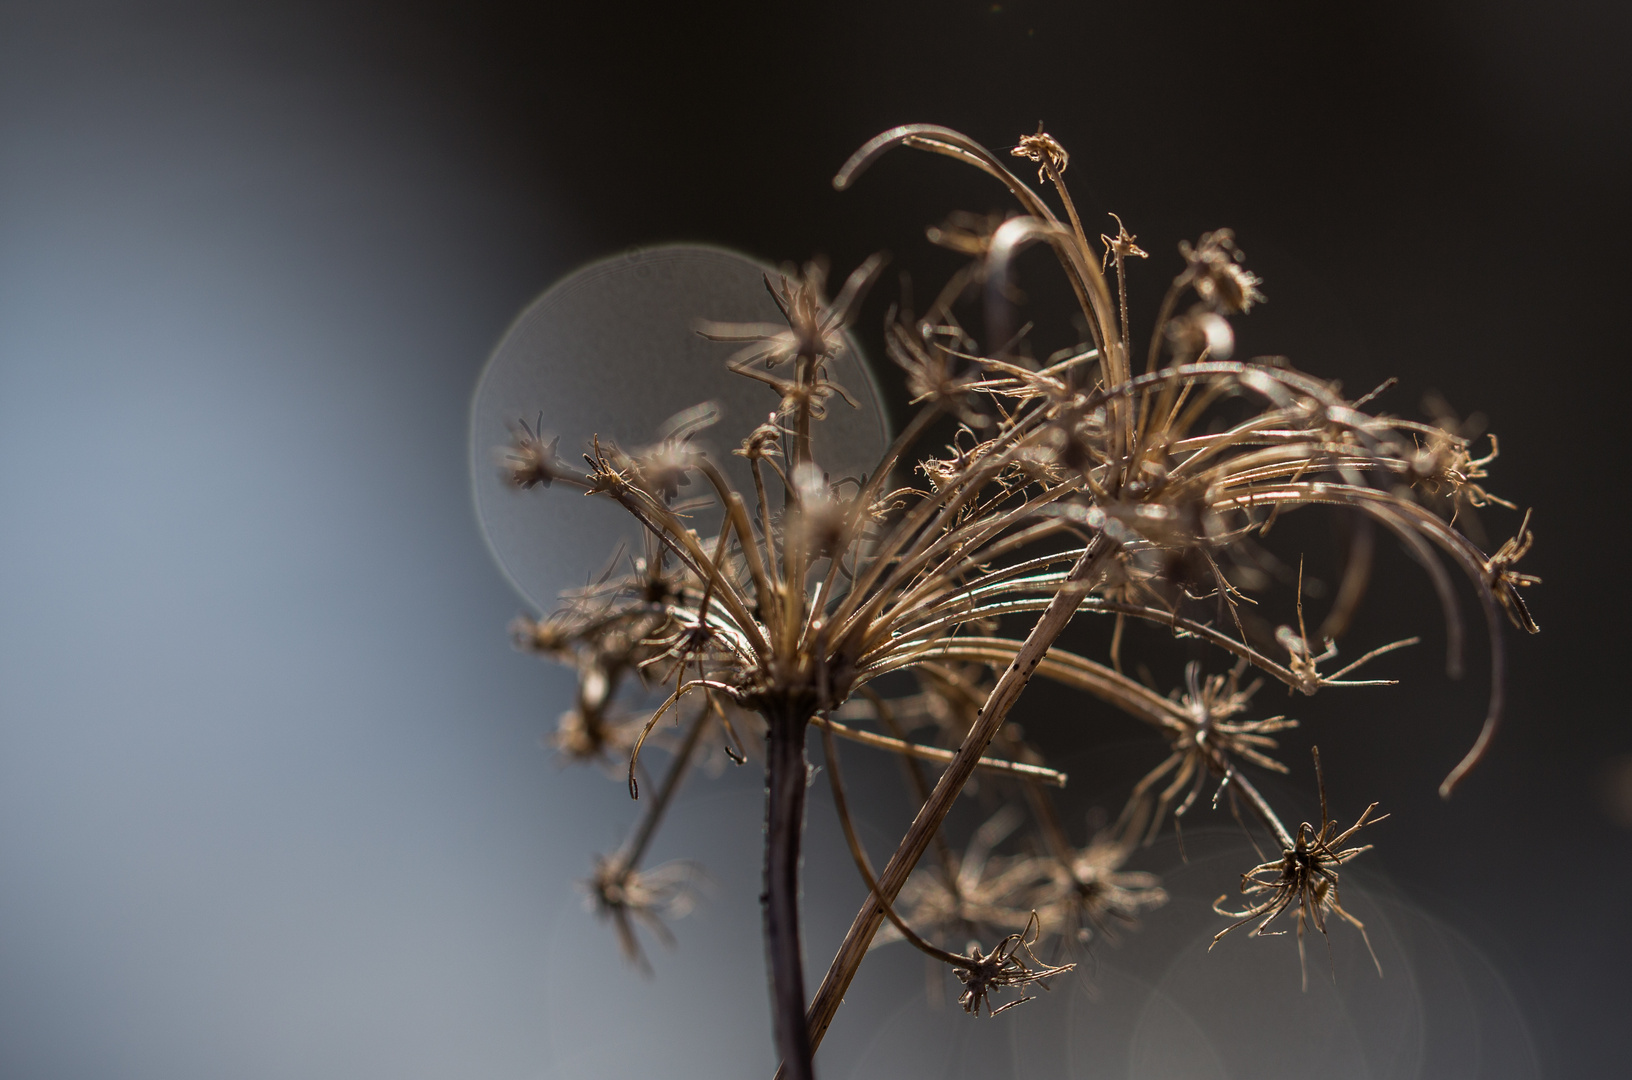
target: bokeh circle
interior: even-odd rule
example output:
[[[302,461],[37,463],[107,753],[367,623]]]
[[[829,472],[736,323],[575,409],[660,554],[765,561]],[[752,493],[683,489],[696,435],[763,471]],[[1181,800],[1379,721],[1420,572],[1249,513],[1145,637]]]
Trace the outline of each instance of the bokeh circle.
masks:
[[[597,436],[631,450],[652,443],[665,419],[708,400],[720,406],[720,421],[698,440],[742,490],[751,491],[751,477],[731,449],[778,405],[775,393],[764,384],[727,371],[726,362],[738,346],[707,340],[694,331],[698,320],[770,323],[782,318],[765,285],[773,268],[735,252],[711,247],[665,246],[637,249],[588,265],[553,285],[518,316],[488,361],[476,388],[471,410],[470,455],[475,512],[494,558],[519,593],[539,612],[553,608],[561,592],[585,585],[619,548],[640,552],[640,532],[622,508],[563,487],[517,491],[505,483],[500,462],[514,424],[539,425],[570,462]],[[834,477],[861,474],[880,458],[888,438],[886,417],[870,371],[852,341],[830,365],[831,374],[860,404],[856,409],[834,398],[815,434],[815,453]],[[699,514],[694,525],[705,534],[711,529],[707,514]]]

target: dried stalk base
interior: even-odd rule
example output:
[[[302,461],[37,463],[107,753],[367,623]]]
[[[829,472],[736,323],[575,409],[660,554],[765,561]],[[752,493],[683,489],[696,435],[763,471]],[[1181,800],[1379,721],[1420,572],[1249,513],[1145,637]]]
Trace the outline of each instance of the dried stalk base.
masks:
[[[767,964],[770,976],[771,1005],[776,1048],[782,1060],[782,1073],[790,1080],[814,1080],[812,1060],[813,1049],[805,1014],[805,995],[799,913],[799,874],[807,785],[805,746],[808,713],[792,711],[768,717],[765,876],[762,898]]]

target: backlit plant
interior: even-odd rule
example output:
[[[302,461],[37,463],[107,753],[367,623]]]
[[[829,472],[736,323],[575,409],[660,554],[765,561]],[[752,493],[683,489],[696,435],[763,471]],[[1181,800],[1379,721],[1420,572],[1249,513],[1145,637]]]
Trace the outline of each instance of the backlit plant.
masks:
[[[1383,644],[1342,665],[1336,647],[1365,589],[1379,527],[1425,567],[1446,614],[1452,669],[1459,665],[1462,633],[1448,563],[1473,583],[1488,623],[1493,679],[1483,730],[1440,789],[1447,795],[1484,753],[1501,713],[1502,621],[1536,630],[1519,590],[1535,580],[1512,567],[1530,545],[1528,521],[1492,556],[1457,527],[1468,509],[1504,503],[1481,487],[1490,459],[1452,426],[1389,418],[1280,360],[1235,360],[1232,321],[1264,298],[1229,229],[1180,245],[1180,267],[1141,346],[1130,335],[1125,274],[1145,253],[1124,227],[1091,240],[1064,185],[1067,151],[1041,130],[1013,147],[1060,203],[1065,220],[988,149],[945,127],[892,128],[859,150],[833,180],[843,190],[882,154],[902,145],[951,158],[1002,183],[1019,207],[1010,217],[957,217],[929,235],[969,260],[921,314],[891,309],[884,338],[916,409],[869,474],[833,477],[813,452],[812,427],[852,399],[828,369],[883,261],[867,260],[829,300],[819,265],[767,282],[785,320],[773,326],[698,323],[701,334],[740,345],[730,369],[767,385],[767,420],[740,439],[753,490],[738,491],[695,439],[715,418],[706,404],[679,415],[645,448],[594,441],[578,467],[539,431],[519,424],[504,465],[515,487],[562,485],[622,505],[647,537],[629,571],[567,596],[549,617],[516,623],[517,644],[576,667],[580,689],[555,738],[573,760],[621,762],[631,795],[650,804],[625,846],[600,860],[588,887],[630,958],[645,965],[637,928],[658,935],[693,903],[690,864],[643,867],[643,858],[681,777],[712,747],[737,762],[760,761],[767,781],[764,930],[776,1045],[786,1076],[802,1079],[851,979],[882,926],[953,970],[969,1012],[998,1014],[1068,967],[1064,952],[1166,900],[1154,875],[1124,868],[1129,856],[1205,797],[1264,832],[1275,853],[1242,875],[1238,908],[1214,907],[1257,935],[1285,917],[1324,934],[1329,914],[1365,930],[1338,900],[1339,869],[1365,849],[1350,842],[1375,807],[1344,831],[1322,811],[1322,822],[1289,829],[1252,780],[1258,771],[1287,772],[1274,755],[1285,716],[1251,718],[1255,692],[1266,679],[1303,693],[1388,682],[1354,675],[1365,663],[1414,639]],[[1049,792],[1067,782],[1006,718],[1036,675],[1084,692],[1150,726],[1171,748],[1109,825],[1079,844],[1062,825]],[[810,727],[819,729],[836,808],[869,895],[812,999],[807,998],[800,939],[798,878]],[[1296,627],[1253,614],[1279,581],[1262,539],[1282,515],[1313,505],[1340,510],[1353,531],[1329,607],[1312,635],[1304,621],[1302,565],[1295,572]],[[849,817],[835,739],[901,755],[920,811],[892,855],[876,874]],[[1081,346],[1038,359],[1029,325],[1016,325],[1015,259],[1037,244],[1049,249],[1086,325]],[[1123,627],[1142,621],[1217,657],[1185,666],[1183,684],[1166,694],[1123,671]],[[974,774],[1008,800],[959,853],[941,837],[942,822]],[[1077,614],[1111,617],[1116,629],[1100,660],[1055,645]],[[642,748],[657,738],[671,756],[656,790],[642,790]]]

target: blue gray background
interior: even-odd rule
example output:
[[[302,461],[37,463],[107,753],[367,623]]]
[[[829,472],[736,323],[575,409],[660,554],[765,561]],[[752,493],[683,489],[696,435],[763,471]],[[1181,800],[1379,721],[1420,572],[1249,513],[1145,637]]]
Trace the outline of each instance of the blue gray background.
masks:
[[[1290,950],[1220,949],[1243,983],[1195,966],[1213,919],[1195,914],[1240,868],[1198,860],[1174,873],[1175,904],[1082,980],[995,1023],[926,1009],[916,958],[882,953],[870,962],[820,1063],[828,1075],[1605,1076],[1625,1062],[1632,846],[1606,782],[1630,750],[1617,625],[1627,609],[1620,471],[1629,172],[1626,14],[1614,5],[1387,4],[1315,19],[1291,3],[1178,9],[1036,3],[754,7],[64,1],[0,4],[0,1077],[85,1078],[764,1076],[769,1063],[754,895],[759,796],[745,772],[692,785],[658,855],[700,857],[716,886],[649,984],[621,965],[572,885],[634,818],[617,782],[559,768],[539,743],[568,699],[567,677],[509,651],[503,626],[522,607],[488,557],[472,515],[466,464],[467,404],[483,360],[517,311],[573,266],[640,243],[707,241],[773,260],[826,253],[842,271],[882,244],[933,281],[919,230],[951,208],[994,208],[996,193],[940,161],[891,161],[843,197],[826,186],[835,165],[879,128],[914,119],[950,123],[997,147],[1044,120],[1069,147],[1078,203],[1118,210],[1155,256],[1144,290],[1166,278],[1177,239],[1232,223],[1272,299],[1244,325],[1245,344],[1363,387],[1397,373],[1399,412],[1436,387],[1504,436],[1495,489],[1537,509],[1540,638],[1515,643],[1511,720],[1487,763],[1449,806],[1432,789],[1473,733],[1483,691],[1440,679],[1433,656],[1400,661],[1419,689],[1307,709],[1343,814],[1376,797],[1396,814],[1355,888],[1396,962],[1379,990],[1351,939],[1334,938],[1340,988],[1298,995]],[[812,819],[810,956],[819,968],[860,895],[819,800]],[[1435,621],[1414,591],[1376,594],[1356,636]],[[906,809],[885,799],[869,811],[869,840],[883,852]],[[1126,782],[1151,760],[1064,750],[1082,774],[1113,758]]]

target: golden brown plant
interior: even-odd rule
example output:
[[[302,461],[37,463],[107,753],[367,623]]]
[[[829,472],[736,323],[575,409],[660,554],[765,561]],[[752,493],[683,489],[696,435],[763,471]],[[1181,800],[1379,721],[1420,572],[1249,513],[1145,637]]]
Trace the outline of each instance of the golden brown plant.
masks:
[[[1451,671],[1459,671],[1462,626],[1446,561],[1472,582],[1488,624],[1494,681],[1479,740],[1444,782],[1446,795],[1484,753],[1502,711],[1502,616],[1536,630],[1518,591],[1536,580],[1512,568],[1532,543],[1527,515],[1515,538],[1488,556],[1457,525],[1467,509],[1504,504],[1481,487],[1489,463],[1454,426],[1390,418],[1278,360],[1236,360],[1232,320],[1265,299],[1229,229],[1180,245],[1181,263],[1137,365],[1124,280],[1129,260],[1147,256],[1121,222],[1094,247],[1063,182],[1070,156],[1041,129],[1016,147],[1063,206],[1065,220],[988,149],[950,129],[914,124],[885,132],[860,149],[833,180],[844,190],[880,155],[902,146],[950,158],[998,180],[1019,204],[1010,218],[958,216],[930,237],[971,260],[920,315],[891,309],[884,340],[917,408],[872,470],[861,477],[832,477],[813,453],[812,426],[850,397],[828,370],[882,262],[868,259],[829,302],[820,265],[769,282],[783,325],[698,324],[706,336],[742,344],[729,367],[768,386],[767,422],[742,434],[752,490],[739,492],[693,438],[717,416],[705,405],[676,416],[650,447],[629,450],[595,439],[578,469],[537,428],[519,424],[504,467],[516,487],[562,485],[621,504],[645,530],[648,550],[629,572],[571,596],[546,620],[516,625],[518,644],[575,666],[581,690],[555,742],[573,760],[624,755],[630,795],[640,798],[643,748],[665,718],[689,716],[653,802],[625,848],[600,863],[590,890],[636,959],[635,921],[655,930],[690,902],[684,872],[638,865],[678,783],[711,738],[734,760],[759,756],[767,779],[764,925],[777,1049],[789,1078],[812,1077],[811,1056],[883,921],[963,982],[965,1009],[991,1011],[992,991],[1041,984],[1071,967],[1038,961],[1033,946],[1078,943],[1166,900],[1155,877],[1124,865],[1172,817],[1177,823],[1204,793],[1270,834],[1283,853],[1243,875],[1248,907],[1228,914],[1264,929],[1289,908],[1324,934],[1327,911],[1358,925],[1337,903],[1337,868],[1364,849],[1342,846],[1370,817],[1341,833],[1327,816],[1290,833],[1251,780],[1253,770],[1287,771],[1271,754],[1291,719],[1246,717],[1263,678],[1303,693],[1388,682],[1347,676],[1410,639],[1374,648],[1327,675],[1369,576],[1374,528],[1392,534],[1428,571],[1447,618]],[[1048,790],[1066,781],[1007,717],[1035,674],[1076,689],[1156,729],[1171,751],[1137,786],[1114,825],[1078,846],[1058,819]],[[838,811],[869,896],[816,993],[807,1003],[799,935],[799,848],[807,782],[806,733],[821,731]],[[1280,516],[1312,505],[1339,509],[1358,522],[1330,609],[1312,639],[1304,623],[1301,563],[1296,588],[1297,630],[1257,615],[1275,584],[1264,539]],[[834,747],[837,737],[899,755],[920,812],[877,875],[850,823]],[[1012,266],[1030,246],[1052,254],[1086,324],[1086,341],[1038,361],[1031,323],[1017,325]],[[1218,650],[1226,672],[1188,665],[1183,686],[1166,695],[1123,673],[1124,626],[1137,622]],[[1008,803],[959,856],[942,836],[942,822],[975,773]],[[1077,613],[1113,617],[1116,631],[1104,663],[1060,648],[1056,640]],[[955,935],[997,941],[950,952]]]

